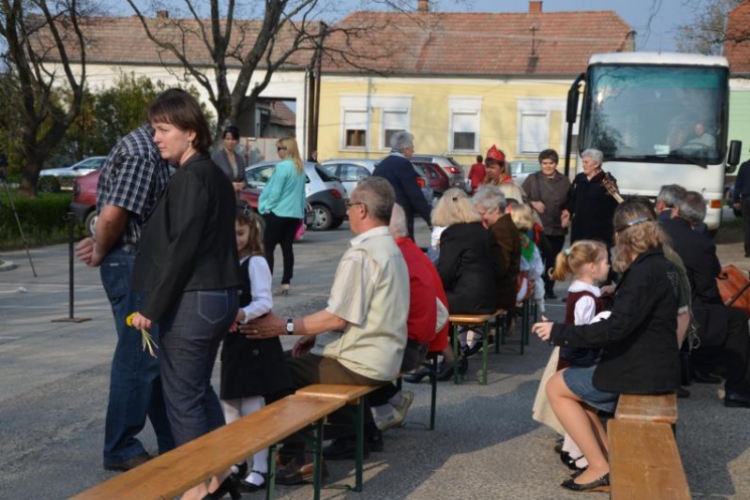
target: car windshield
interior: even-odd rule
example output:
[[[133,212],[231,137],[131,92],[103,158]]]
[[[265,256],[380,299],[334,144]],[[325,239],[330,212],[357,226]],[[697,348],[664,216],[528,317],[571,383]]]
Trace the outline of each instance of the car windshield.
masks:
[[[726,153],[726,131],[721,125],[726,122],[727,104],[727,69],[714,67],[659,66],[647,65],[598,65],[590,67],[587,84],[586,95],[582,111],[581,151],[590,148],[600,149],[607,160],[647,160],[663,163],[681,163],[718,164]]]
[[[315,165],[315,170],[318,174],[323,182],[331,182],[337,180],[337,179],[332,176],[332,175],[319,165]]]

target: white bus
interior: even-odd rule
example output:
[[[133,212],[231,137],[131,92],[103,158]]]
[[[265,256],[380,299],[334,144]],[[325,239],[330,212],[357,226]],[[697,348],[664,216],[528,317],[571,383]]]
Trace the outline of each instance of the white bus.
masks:
[[[577,147],[580,152],[592,147],[604,153],[603,169],[614,176],[622,195],[638,195],[655,198],[662,185],[677,183],[689,190],[701,192],[708,204],[706,223],[712,231],[720,226],[725,173],[734,169],[739,161],[741,143],[733,141],[728,155],[727,141],[729,94],[729,70],[727,60],[722,57],[691,54],[630,52],[592,55],[587,70],[574,82],[568,97],[568,152],[571,144],[572,125],[576,119],[580,83],[586,83],[581,109]]]

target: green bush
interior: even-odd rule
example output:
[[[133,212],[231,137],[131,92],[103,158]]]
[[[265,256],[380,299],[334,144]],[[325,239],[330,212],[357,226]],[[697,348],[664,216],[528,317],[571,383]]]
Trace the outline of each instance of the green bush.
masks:
[[[15,193],[11,193],[20,222],[25,236],[31,246],[38,246],[66,242],[68,238],[68,224],[65,219],[72,197],[72,193],[41,193],[37,199],[18,198]],[[19,248],[24,246],[13,211],[9,203],[7,192],[1,192],[0,197],[0,248],[5,249]],[[74,238],[79,239],[82,235],[82,229],[77,226],[75,230]]]

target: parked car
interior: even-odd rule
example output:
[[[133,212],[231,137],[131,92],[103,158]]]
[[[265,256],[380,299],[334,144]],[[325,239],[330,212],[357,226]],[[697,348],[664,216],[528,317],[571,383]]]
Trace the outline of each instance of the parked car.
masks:
[[[253,187],[245,187],[240,193],[240,198],[246,202],[249,207],[257,213],[258,211],[258,202],[261,191],[261,189]],[[308,202],[306,204],[303,222],[308,227],[312,227],[315,221],[315,214],[312,207]]]
[[[68,167],[45,169],[40,172],[39,188],[43,191],[58,191],[61,189],[73,189],[73,179],[86,175],[102,167],[107,156],[96,156],[87,158]],[[47,180],[47,177],[55,180]]]
[[[466,185],[464,179],[466,174],[462,166],[449,156],[426,154],[414,154],[411,161],[418,163],[430,163],[438,165],[448,176],[450,180],[450,186],[465,189]]]
[[[509,172],[514,180],[518,185],[522,185],[523,183],[530,174],[540,171],[540,164],[535,161],[511,161],[509,164]]]
[[[427,176],[431,187],[435,196],[440,197],[445,191],[451,187],[450,177],[446,173],[438,164],[426,162],[413,161],[414,164],[422,168]]]
[[[372,174],[376,166],[383,159],[333,159],[322,162],[321,165],[330,175],[340,180],[346,189],[348,194],[352,192],[358,181]],[[417,182],[429,204],[433,201],[434,194],[429,175],[424,168],[412,162],[418,175]]]
[[[340,226],[346,218],[346,189],[340,181],[329,174],[320,165],[310,162],[304,162],[304,169],[306,180],[306,189],[307,202],[311,205],[314,215],[314,220],[310,228],[314,230],[321,230],[334,229]],[[246,180],[249,187],[262,189],[270,178],[276,163],[271,161],[254,164],[246,168]]]

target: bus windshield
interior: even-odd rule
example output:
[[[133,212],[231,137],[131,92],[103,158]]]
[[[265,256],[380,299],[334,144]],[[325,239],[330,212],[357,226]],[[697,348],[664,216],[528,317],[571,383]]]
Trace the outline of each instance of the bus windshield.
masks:
[[[602,150],[606,160],[631,161],[645,161],[660,163],[688,163],[706,166],[721,163],[726,153],[726,130],[728,98],[727,69],[707,66],[596,65],[589,68],[585,98],[582,111],[582,128],[579,143],[581,151],[590,148]]]

